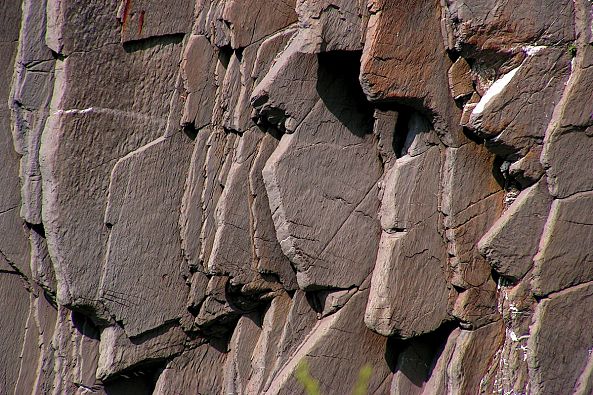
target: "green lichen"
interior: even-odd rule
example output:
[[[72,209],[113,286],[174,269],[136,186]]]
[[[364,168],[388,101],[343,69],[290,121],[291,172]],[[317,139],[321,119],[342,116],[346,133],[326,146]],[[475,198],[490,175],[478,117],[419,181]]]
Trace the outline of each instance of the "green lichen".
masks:
[[[567,49],[568,52],[573,58],[576,57],[577,51],[577,46],[574,44],[570,44]]]

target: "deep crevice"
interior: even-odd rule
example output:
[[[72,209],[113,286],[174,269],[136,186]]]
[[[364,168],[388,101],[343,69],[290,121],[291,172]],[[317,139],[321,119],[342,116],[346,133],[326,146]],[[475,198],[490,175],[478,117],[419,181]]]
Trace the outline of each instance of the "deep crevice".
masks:
[[[182,125],[182,129],[183,133],[193,141],[195,141],[196,138],[198,133],[198,130],[193,123],[187,123]]]
[[[360,137],[372,133],[374,120],[373,115],[373,108],[366,97],[359,82],[360,61],[361,51],[333,51],[318,54],[318,60],[319,64],[316,89],[319,96],[329,111],[345,126],[355,135]]]
[[[81,313],[76,311],[71,311],[71,320],[73,325],[81,335],[96,340],[100,340],[100,332],[98,328],[92,321],[90,318]]]
[[[128,41],[122,44],[123,47],[126,53],[133,53],[139,51],[146,50],[160,45],[163,46],[179,44],[183,41],[185,34],[183,33],[174,33],[166,35],[153,36],[137,40]]]
[[[225,45],[227,46],[219,47],[218,50],[218,60],[226,72],[228,68],[229,63],[233,53],[233,50],[230,45]]]
[[[399,106],[400,107],[394,111],[397,111],[398,116],[393,134],[392,147],[397,159],[404,155],[403,151],[409,132],[409,125],[411,118],[413,110],[409,109]]]
[[[50,49],[52,57],[56,60],[63,61],[66,59],[66,55],[65,55],[61,53],[55,52],[55,51]]]
[[[235,55],[239,61],[240,62],[242,62],[243,56],[243,54],[244,48],[236,48],[234,51]]]
[[[167,361],[153,361],[123,372],[108,380],[104,384],[104,390],[107,395],[149,395],[153,393],[158,379],[165,367]]]
[[[392,337],[389,340],[387,346],[391,351],[392,362],[387,361],[393,373],[400,372],[404,374],[409,381],[420,389],[430,378],[438,360],[441,356],[450,335],[457,325],[454,321],[443,323],[437,330],[406,340],[402,340]],[[388,354],[386,349],[386,360]]]

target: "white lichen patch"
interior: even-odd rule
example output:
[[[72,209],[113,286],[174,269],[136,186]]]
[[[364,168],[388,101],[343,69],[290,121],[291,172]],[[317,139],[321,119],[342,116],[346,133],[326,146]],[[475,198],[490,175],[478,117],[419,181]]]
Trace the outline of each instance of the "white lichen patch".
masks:
[[[481,114],[484,110],[487,104],[495,97],[500,94],[511,81],[521,67],[522,66],[518,66],[494,82],[472,111],[472,117]]]
[[[524,52],[529,56],[533,56],[542,50],[548,47],[546,46],[524,46],[523,48],[522,46],[523,53]]]

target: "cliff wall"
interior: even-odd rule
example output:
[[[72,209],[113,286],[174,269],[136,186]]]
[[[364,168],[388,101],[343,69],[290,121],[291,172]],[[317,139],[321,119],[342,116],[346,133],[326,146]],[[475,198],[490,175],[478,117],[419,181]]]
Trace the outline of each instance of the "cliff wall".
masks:
[[[4,0],[0,12],[0,394],[304,394],[295,374],[304,361],[324,394],[350,394],[364,365],[372,367],[368,394],[593,394],[593,7],[589,0],[368,0]]]

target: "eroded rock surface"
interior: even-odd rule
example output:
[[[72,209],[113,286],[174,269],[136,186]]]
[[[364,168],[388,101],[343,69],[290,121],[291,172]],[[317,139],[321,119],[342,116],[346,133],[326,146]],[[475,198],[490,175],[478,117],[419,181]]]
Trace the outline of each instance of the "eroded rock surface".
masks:
[[[593,113],[593,8],[589,0],[368,0],[270,0],[250,2],[235,0],[89,0],[5,0],[0,7],[0,336],[0,394],[305,394],[297,377],[304,362],[324,394],[350,394],[363,367],[370,366],[366,394],[591,394],[593,390]]]

